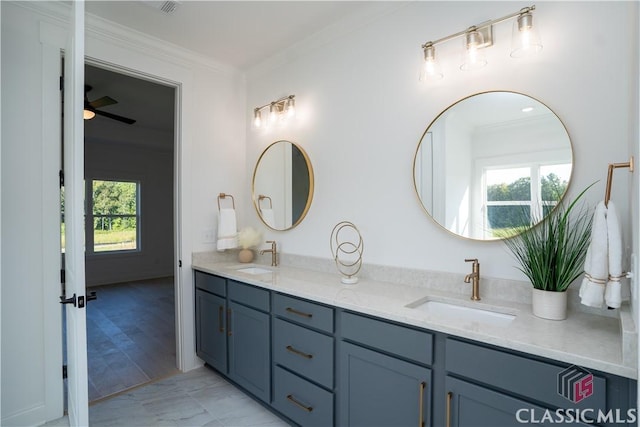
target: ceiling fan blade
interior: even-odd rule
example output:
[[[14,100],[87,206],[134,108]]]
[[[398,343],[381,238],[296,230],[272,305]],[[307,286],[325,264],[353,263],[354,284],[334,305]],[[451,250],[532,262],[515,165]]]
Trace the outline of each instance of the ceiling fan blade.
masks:
[[[105,106],[112,105],[118,103],[116,100],[108,96],[104,96],[100,98],[90,102],[89,103],[90,106],[97,109]]]
[[[103,111],[99,110],[95,110],[95,113],[102,116],[128,124],[132,124],[136,122],[136,120],[121,116]]]

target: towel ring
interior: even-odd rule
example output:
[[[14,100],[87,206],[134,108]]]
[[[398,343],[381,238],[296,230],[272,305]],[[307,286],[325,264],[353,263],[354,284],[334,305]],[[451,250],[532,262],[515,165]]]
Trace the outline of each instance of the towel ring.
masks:
[[[263,195],[259,195],[258,198],[258,202],[260,209],[260,202],[265,199],[269,201],[269,208],[272,209],[272,199],[268,196]]]
[[[219,211],[220,209],[220,199],[224,199],[228,197],[231,198],[232,202],[232,206],[234,210],[235,208],[235,200],[233,196],[229,194],[223,193],[219,193],[217,200],[218,206]]]

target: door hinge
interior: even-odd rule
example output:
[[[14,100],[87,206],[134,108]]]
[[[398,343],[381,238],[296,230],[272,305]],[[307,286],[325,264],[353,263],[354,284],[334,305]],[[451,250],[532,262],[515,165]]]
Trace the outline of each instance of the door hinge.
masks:
[[[182,268],[182,260],[179,260],[178,266],[180,267],[178,268]]]
[[[62,368],[62,377],[63,379],[67,379],[68,377],[68,372],[67,365],[63,365]]]
[[[64,89],[64,78],[65,77],[61,76],[59,78],[59,88],[62,92]]]
[[[65,171],[61,170],[59,172],[59,184],[60,188],[64,187],[64,172]]]

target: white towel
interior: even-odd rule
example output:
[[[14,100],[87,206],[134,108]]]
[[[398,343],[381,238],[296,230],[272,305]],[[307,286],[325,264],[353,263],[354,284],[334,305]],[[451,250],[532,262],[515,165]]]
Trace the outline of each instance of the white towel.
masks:
[[[219,210],[218,221],[217,248],[218,251],[223,251],[227,249],[232,249],[238,247],[236,215],[235,209],[229,208],[222,208]]]
[[[593,307],[602,307],[604,298],[605,287],[608,277],[608,245],[606,209],[604,202],[600,202],[595,209],[592,226],[591,239],[586,255],[584,268],[585,276],[582,282],[579,293],[582,304]]]
[[[606,285],[604,298],[607,306],[611,308],[619,308],[622,300],[622,287],[620,281],[622,277],[622,241],[619,221],[616,208],[612,201],[609,201],[607,211],[608,254],[608,281]]]
[[[267,225],[272,228],[275,228],[275,218],[274,214],[273,209],[267,208],[262,208],[261,211],[261,215],[262,219],[266,224]]]

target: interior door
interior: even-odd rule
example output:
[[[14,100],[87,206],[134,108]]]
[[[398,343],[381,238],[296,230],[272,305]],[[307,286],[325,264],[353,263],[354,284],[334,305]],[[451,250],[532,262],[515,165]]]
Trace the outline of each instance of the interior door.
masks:
[[[73,1],[68,41],[65,51],[63,130],[64,137],[65,219],[65,295],[66,319],[68,410],[70,426],[88,426],[88,390],[85,281],[84,248],[84,209],[83,205],[84,147],[83,100],[84,92],[84,1]]]

